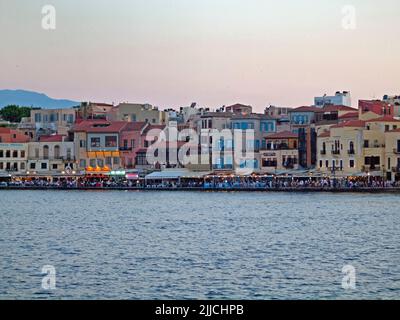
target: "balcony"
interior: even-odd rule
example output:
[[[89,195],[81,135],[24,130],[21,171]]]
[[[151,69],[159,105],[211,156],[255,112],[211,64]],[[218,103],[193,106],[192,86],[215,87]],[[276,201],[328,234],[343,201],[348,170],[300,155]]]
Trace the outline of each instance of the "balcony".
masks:
[[[263,150],[271,151],[288,150],[297,150],[297,148],[290,148],[287,144],[283,143],[284,144],[274,144],[276,145],[266,144],[268,145],[264,148],[261,149]]]
[[[366,149],[379,148],[385,148],[385,144],[381,144],[378,143],[374,144],[364,144],[364,148]]]
[[[393,151],[394,154],[400,154],[400,149],[396,148],[394,148]]]
[[[120,147],[119,150],[122,151],[132,151],[133,148],[131,147],[123,146],[125,147]]]
[[[326,150],[321,150],[320,153],[322,155],[326,155],[327,154]]]
[[[340,150],[332,150],[331,153],[333,155],[340,155]]]

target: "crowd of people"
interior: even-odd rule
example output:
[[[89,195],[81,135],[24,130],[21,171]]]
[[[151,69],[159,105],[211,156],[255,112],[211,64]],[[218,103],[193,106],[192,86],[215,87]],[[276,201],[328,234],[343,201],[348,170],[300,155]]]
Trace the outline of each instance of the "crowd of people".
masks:
[[[400,182],[385,181],[379,178],[339,178],[335,179],[331,178],[289,178],[291,177],[262,179],[255,177],[249,177],[247,178],[222,178],[196,179],[166,180],[162,181],[141,179],[135,180],[113,179],[88,179],[82,178],[72,179],[56,179],[52,180],[44,178],[40,178],[27,180],[15,180],[7,182],[1,182],[0,187],[6,188],[10,187],[17,188],[44,188],[55,189],[59,188],[68,189],[158,189],[220,189],[227,190],[232,189],[236,190],[243,189],[291,189],[351,189],[373,189],[400,188]]]

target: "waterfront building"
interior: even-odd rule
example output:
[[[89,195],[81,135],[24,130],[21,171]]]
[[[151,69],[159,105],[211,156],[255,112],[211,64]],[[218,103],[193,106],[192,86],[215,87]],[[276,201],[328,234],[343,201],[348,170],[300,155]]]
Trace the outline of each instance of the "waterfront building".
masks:
[[[252,106],[251,106],[238,103],[233,105],[225,107],[225,112],[237,114],[252,114]]]
[[[67,135],[69,131],[72,127],[75,122],[76,117],[76,113],[75,109],[71,108],[66,108],[64,109],[32,109],[31,111],[30,118],[24,118],[19,125],[19,130],[23,131],[27,135],[34,139],[38,139],[41,135],[42,136],[57,134],[62,135]]]
[[[82,102],[80,106],[76,111],[76,117],[78,122],[85,120],[98,120],[100,119],[105,120],[107,119],[107,115],[110,113],[114,106],[111,104],[104,103],[86,102]]]
[[[103,120],[97,120],[93,121],[83,121],[75,125],[73,129],[74,137],[75,154],[78,164],[79,170],[85,170],[88,172],[108,172],[112,170],[117,170],[122,168],[120,148],[120,139],[121,133],[128,123],[123,121],[116,121],[112,122]]]
[[[273,118],[289,120],[289,111],[293,109],[292,108],[284,107],[278,107],[274,106],[270,105],[272,106],[267,107],[264,112],[267,115]]]
[[[267,147],[265,143],[266,142],[265,138],[271,134],[277,132],[277,119],[276,119],[264,114],[257,114],[253,113],[249,114],[239,113],[233,115],[231,119],[231,127],[233,131],[238,130],[242,130],[243,151],[247,151],[247,155],[242,155],[242,152],[238,153],[241,157],[239,159],[235,159],[236,170],[238,165],[239,169],[252,169],[255,171],[260,171],[260,149]],[[248,137],[247,135],[246,130],[254,130],[254,137]],[[254,154],[253,158],[250,158],[249,152]],[[237,143],[234,141],[235,147]]]
[[[260,152],[261,154],[261,171],[268,173],[276,173],[283,170],[297,170],[299,167],[299,156],[298,143],[299,139],[297,134],[289,131],[280,132],[267,135],[264,139],[264,142]]]
[[[106,118],[111,121],[117,121],[140,122],[145,122],[156,125],[164,125],[168,124],[168,112],[159,110],[158,108],[153,106],[149,104],[139,104],[125,103],[121,103],[111,109]]]
[[[29,138],[17,130],[12,129],[8,128],[0,128],[0,175],[5,175],[18,173],[26,170],[28,151],[28,144]]]
[[[143,163],[143,157],[138,155],[142,150],[145,146],[145,129],[151,125],[145,122],[129,122],[121,131],[120,147],[121,165],[123,168],[130,169],[135,168],[136,162]]]
[[[397,129],[393,129],[385,132],[385,161],[387,170],[387,174],[386,179],[390,181],[400,181],[400,125]]]
[[[346,91],[341,92],[339,91],[337,92],[336,92],[334,96],[329,96],[325,95],[321,97],[315,97],[314,100],[314,105],[321,108],[327,105],[341,105],[351,107],[351,96],[350,92]]]
[[[383,101],[388,104],[392,106],[393,106],[393,115],[396,117],[400,117],[400,95],[394,95],[392,96],[386,95],[383,97]]]
[[[387,116],[385,115],[393,116],[394,114],[394,106],[380,100],[360,100],[359,103],[359,116],[360,120],[368,120],[376,118],[380,116]]]
[[[318,170],[323,173],[329,175],[339,175],[350,176],[359,174],[362,170],[364,164],[362,155],[364,142],[363,137],[363,133],[365,126],[365,122],[360,120],[348,121],[331,127],[330,130],[320,133],[318,137],[317,148],[317,156]]]
[[[27,172],[32,173],[53,175],[62,174],[72,174],[77,169],[74,152],[74,141],[67,141],[67,136],[56,135],[51,136],[41,136],[39,141],[28,143],[28,164],[26,170]]]
[[[397,146],[398,130],[400,127],[400,121],[390,115],[365,121],[363,120],[348,121],[332,127],[318,136],[318,168],[321,172],[347,175],[359,175],[378,176],[390,179],[393,179],[393,168],[397,168]]]

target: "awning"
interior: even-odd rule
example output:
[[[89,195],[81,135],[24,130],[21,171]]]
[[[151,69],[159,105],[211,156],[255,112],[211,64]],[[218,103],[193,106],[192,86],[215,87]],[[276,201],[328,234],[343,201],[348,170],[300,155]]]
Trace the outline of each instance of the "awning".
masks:
[[[181,178],[202,178],[205,176],[210,174],[212,172],[194,172],[187,170],[182,169],[184,170],[166,170],[162,171],[154,172],[150,174],[145,177],[146,180],[161,180],[166,179],[173,180],[177,180]]]

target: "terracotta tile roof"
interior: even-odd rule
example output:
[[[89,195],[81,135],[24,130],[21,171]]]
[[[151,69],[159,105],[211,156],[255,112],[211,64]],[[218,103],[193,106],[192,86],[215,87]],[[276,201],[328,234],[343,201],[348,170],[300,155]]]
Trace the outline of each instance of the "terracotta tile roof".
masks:
[[[124,129],[128,122],[122,121],[103,121],[95,120],[93,121],[83,121],[73,127],[73,131],[76,132],[100,133],[114,133],[119,132],[123,129]]]
[[[41,136],[40,138],[40,142],[62,142],[64,137],[66,136],[60,135],[53,135],[51,136]]]
[[[350,107],[342,105],[327,105],[321,109],[325,112],[340,111],[352,111],[356,112],[357,110],[357,109]]]
[[[318,137],[322,138],[326,137],[330,137],[330,131],[325,131],[318,136]]]
[[[287,111],[290,112],[321,112],[323,111],[322,108],[320,108],[312,106],[300,106],[302,107],[295,108],[291,110]]]
[[[369,120],[366,122],[400,122],[400,120],[393,117],[394,116],[387,115],[382,117]]]
[[[145,122],[130,122],[128,123],[127,123],[124,129],[124,131],[140,131],[148,124]]]
[[[365,127],[366,122],[361,120],[348,120],[350,121],[346,121],[337,125],[332,126],[331,128],[335,128],[352,127],[361,127],[359,128]]]
[[[271,134],[266,136],[267,139],[285,139],[298,138],[298,135],[290,131],[282,131],[284,132],[279,132]]]
[[[359,112],[357,111],[353,112],[349,112],[343,115],[339,116],[339,119],[346,119],[353,118],[358,119],[359,115]]]

